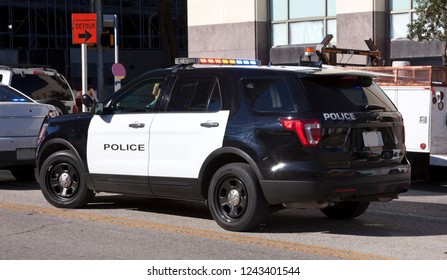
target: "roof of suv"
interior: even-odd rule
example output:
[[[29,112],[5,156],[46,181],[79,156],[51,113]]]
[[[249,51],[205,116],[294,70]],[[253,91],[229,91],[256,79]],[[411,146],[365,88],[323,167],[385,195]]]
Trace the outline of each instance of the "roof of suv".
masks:
[[[288,71],[306,74],[333,75],[358,75],[371,77],[375,77],[378,75],[375,73],[358,70],[347,69],[340,67],[326,66],[322,68],[313,67],[307,66],[289,66],[269,65],[265,65],[261,66],[259,61],[255,60],[246,60],[249,62],[237,64],[226,64],[218,63],[222,60],[216,60],[219,62],[213,63],[207,62],[203,64],[202,59],[196,59],[194,60],[184,60],[176,61],[177,65],[176,67],[182,67],[186,69],[190,68],[218,68],[233,69],[233,71],[244,69],[254,69],[259,70],[259,69],[283,71]]]

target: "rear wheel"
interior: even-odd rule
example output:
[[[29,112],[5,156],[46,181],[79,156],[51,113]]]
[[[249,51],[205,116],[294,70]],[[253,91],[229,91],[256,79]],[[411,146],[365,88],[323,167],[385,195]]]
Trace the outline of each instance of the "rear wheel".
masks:
[[[336,202],[335,205],[331,206],[321,209],[321,210],[327,217],[335,219],[349,219],[354,218],[359,216],[365,212],[369,206],[370,202],[362,202],[346,201],[341,202]]]
[[[260,225],[266,217],[269,209],[269,205],[264,196],[260,187],[258,179],[248,164],[240,163],[232,163],[221,167],[214,175],[211,180],[208,198],[210,211],[215,221],[223,228],[232,231],[246,231],[254,228]]]
[[[61,208],[75,208],[84,206],[94,198],[94,192],[88,188],[84,179],[82,166],[78,161],[73,152],[69,150],[63,150],[50,155],[44,162],[40,170],[40,183],[42,192],[47,201],[54,206]]]

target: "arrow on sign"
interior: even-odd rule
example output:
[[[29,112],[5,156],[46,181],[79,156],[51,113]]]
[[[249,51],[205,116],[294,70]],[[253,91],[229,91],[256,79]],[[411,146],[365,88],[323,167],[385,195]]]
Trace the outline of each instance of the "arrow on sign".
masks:
[[[80,39],[84,39],[85,42],[87,42],[92,36],[91,32],[90,34],[86,29],[83,34],[81,33],[82,34],[78,34],[78,38]]]

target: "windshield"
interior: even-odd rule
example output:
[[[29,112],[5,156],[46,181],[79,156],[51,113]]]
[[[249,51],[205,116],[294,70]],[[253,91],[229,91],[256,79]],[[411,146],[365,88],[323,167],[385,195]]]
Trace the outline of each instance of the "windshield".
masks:
[[[371,77],[348,75],[335,75],[329,76],[317,75],[319,76],[305,77],[301,78],[302,85],[309,100],[313,108],[317,112],[359,112],[367,110],[369,108],[380,109],[384,111],[397,111],[395,106],[381,89],[373,81]]]
[[[16,91],[8,87],[4,86],[0,86],[0,102],[32,102],[30,99]]]

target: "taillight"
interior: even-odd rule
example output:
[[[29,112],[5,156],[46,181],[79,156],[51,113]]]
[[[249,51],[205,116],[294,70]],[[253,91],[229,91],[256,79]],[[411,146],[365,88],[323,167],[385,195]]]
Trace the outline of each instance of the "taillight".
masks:
[[[37,144],[40,144],[42,141],[46,133],[47,127],[48,127],[48,123],[44,123],[41,127],[38,137],[37,142]]]
[[[283,127],[288,130],[293,131],[296,133],[303,146],[308,147],[313,147],[317,146],[320,140],[321,136],[321,125],[319,120],[313,119],[280,119],[280,122]]]
[[[73,113],[78,113],[79,111],[79,107],[76,105],[74,105],[72,109]]]
[[[60,115],[58,111],[56,110],[49,110],[48,114],[46,115],[51,118],[56,117]]]

